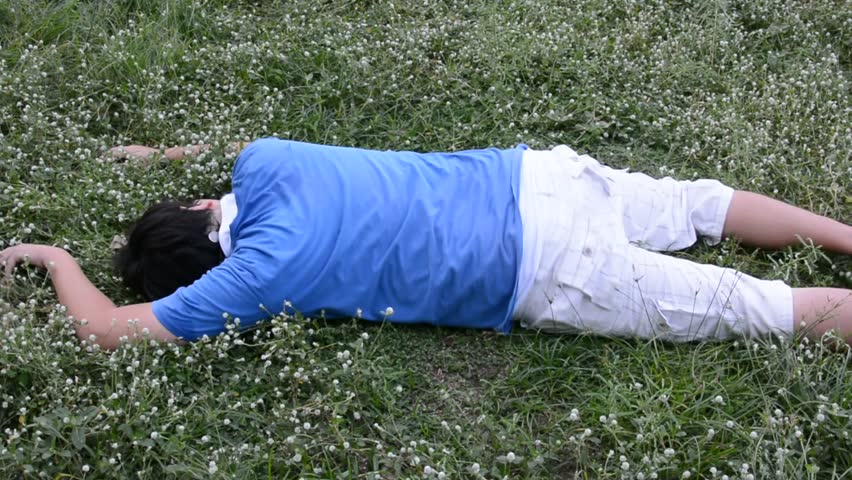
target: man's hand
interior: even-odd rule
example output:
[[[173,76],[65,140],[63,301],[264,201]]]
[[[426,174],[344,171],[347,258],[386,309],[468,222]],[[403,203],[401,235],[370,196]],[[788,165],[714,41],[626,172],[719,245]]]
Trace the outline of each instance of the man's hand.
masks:
[[[66,251],[60,248],[46,245],[30,244],[19,244],[0,251],[0,265],[3,269],[7,278],[11,277],[14,269],[19,263],[27,262],[31,265],[41,268],[49,268],[52,264],[69,255]]]

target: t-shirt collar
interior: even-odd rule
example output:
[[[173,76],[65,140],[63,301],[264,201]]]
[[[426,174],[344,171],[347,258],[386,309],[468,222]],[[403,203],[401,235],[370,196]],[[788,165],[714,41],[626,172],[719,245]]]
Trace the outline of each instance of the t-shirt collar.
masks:
[[[218,232],[218,236],[220,247],[227,258],[232,252],[232,245],[230,231],[230,225],[236,217],[238,211],[235,197],[233,193],[229,193],[221,198],[220,202],[220,206],[222,218]]]

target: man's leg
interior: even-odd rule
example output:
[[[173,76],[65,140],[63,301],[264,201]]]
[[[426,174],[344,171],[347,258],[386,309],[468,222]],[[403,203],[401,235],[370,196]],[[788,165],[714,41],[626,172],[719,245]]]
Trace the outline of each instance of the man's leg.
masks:
[[[852,226],[816,214],[757,193],[733,190],[717,181],[706,179],[690,181],[673,179],[669,177],[658,179],[641,173],[624,171],[596,165],[601,173],[615,183],[622,200],[625,231],[630,241],[647,249],[662,251],[678,250],[690,246],[697,238],[702,237],[711,244],[723,237],[735,237],[746,245],[776,249],[799,244],[798,236],[834,252],[852,254]]]
[[[804,239],[811,239],[815,245],[820,245],[828,250],[840,253],[852,254],[852,226],[836,221],[759,194],[745,191],[735,191],[725,220],[723,232],[723,236],[733,236],[745,244],[758,247],[779,249],[786,246],[799,244],[798,236]]]
[[[756,194],[738,192],[714,180],[677,181],[671,178],[655,179],[646,175],[607,168],[590,157],[573,155],[591,171],[608,180],[608,190],[621,203],[616,207],[630,244],[611,252],[593,248],[583,249],[581,257],[577,244],[589,246],[589,234],[575,235],[569,227],[543,229],[539,232],[544,241],[542,269],[525,303],[521,318],[525,326],[559,332],[584,330],[616,336],[631,335],[681,341],[763,336],[772,333],[790,337],[803,321],[811,338],[834,328],[848,340],[852,341],[852,290],[822,288],[793,290],[779,281],[762,281],[736,271],[654,253],[647,250],[674,250],[690,246],[699,236],[713,244],[725,235],[738,236],[743,242],[766,247],[776,247],[797,243],[796,233],[830,249],[852,253],[849,243],[852,227]],[[602,214],[585,204],[583,209],[574,209],[574,224],[585,225]],[[544,197],[556,203],[538,205],[542,211],[560,212],[568,208],[557,199],[559,190],[552,187]],[[579,274],[575,264],[592,261],[602,255],[611,261],[599,263],[591,279]],[[619,280],[618,265],[632,266],[632,280]],[[764,234],[776,238],[780,232],[787,243],[774,244]],[[551,176],[541,175],[542,184],[548,184]],[[757,221],[773,223],[769,226],[755,226]],[[778,217],[794,216],[793,222]]]
[[[795,333],[795,324],[802,319],[795,314],[793,290],[782,282],[761,280],[733,269],[698,263],[625,244],[621,249],[604,253],[614,261],[603,265],[598,275],[582,283],[573,283],[575,277],[571,262],[557,262],[552,274],[540,276],[530,293],[525,318],[521,320],[524,326],[556,332],[574,332],[583,331],[622,337],[657,338],[674,342],[752,338],[774,335],[789,338]]]
[[[725,220],[735,191],[715,179],[679,180],[670,177],[654,178],[640,172],[628,172],[624,170],[616,170],[600,164],[590,157],[582,156],[578,159],[584,162],[592,169],[611,181],[611,190],[616,196],[620,204],[624,232],[631,243],[647,250],[658,251],[673,251],[690,247],[700,238],[711,245],[717,243],[722,239]]]
[[[834,330],[848,343],[852,342],[852,290],[836,288],[794,288],[793,293],[793,309],[795,328],[806,333],[811,338],[817,339],[830,330]]]

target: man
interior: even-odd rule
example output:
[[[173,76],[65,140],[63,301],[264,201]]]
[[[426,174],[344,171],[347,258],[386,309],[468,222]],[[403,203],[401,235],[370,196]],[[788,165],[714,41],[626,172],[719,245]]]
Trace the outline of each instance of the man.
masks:
[[[192,340],[221,333],[230,320],[245,328],[290,306],[308,316],[348,317],[509,331],[515,319],[527,327],[556,332],[592,331],[600,334],[685,341],[775,334],[786,338],[802,327],[814,338],[834,328],[846,339],[852,338],[852,290],[836,288],[793,289],[779,281],[763,281],[735,271],[667,256],[655,251],[684,249],[701,237],[710,244],[730,235],[749,245],[778,248],[808,239],[828,250],[852,255],[852,227],[751,192],[736,191],[714,180],[678,181],[611,169],[564,146],[545,151],[517,148],[422,154],[325,146],[268,138],[250,143],[234,163],[233,194],[188,204],[168,202],[151,207],[129,233],[128,243],[116,255],[116,265],[126,283],[152,302],[118,307],[93,286],[65,250],[41,245],[15,245],[0,252],[7,274],[27,256],[31,264],[48,269],[60,301],[78,322],[77,335],[110,349],[141,332],[163,341]],[[157,151],[133,145],[117,154],[144,158]],[[185,153],[179,147],[165,152],[170,159]]]

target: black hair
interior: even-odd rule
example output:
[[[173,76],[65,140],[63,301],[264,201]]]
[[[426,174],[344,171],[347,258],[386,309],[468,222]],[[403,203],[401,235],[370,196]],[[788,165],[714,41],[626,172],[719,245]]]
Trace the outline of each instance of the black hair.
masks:
[[[114,254],[113,263],[115,270],[122,278],[125,285],[144,296],[150,302],[169,295],[180,287],[189,285],[225,259],[224,255],[218,243],[212,242],[208,237],[214,221],[210,210],[189,210],[193,203],[173,201],[164,201],[150,207],[129,230],[126,244]]]

